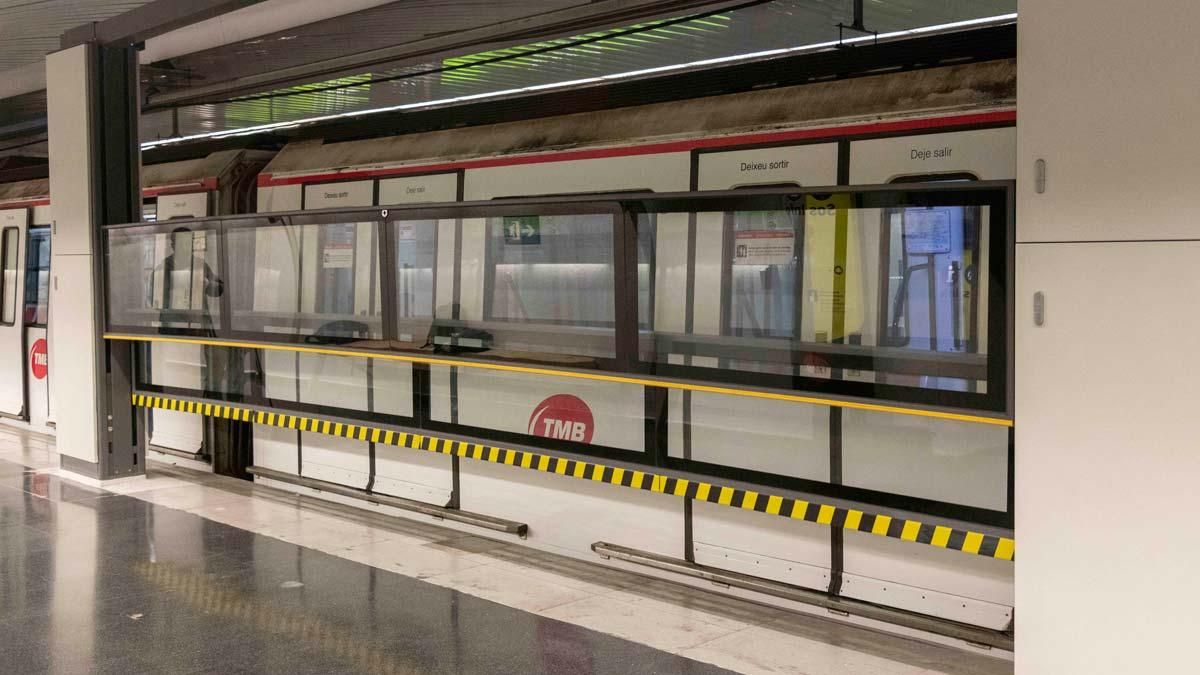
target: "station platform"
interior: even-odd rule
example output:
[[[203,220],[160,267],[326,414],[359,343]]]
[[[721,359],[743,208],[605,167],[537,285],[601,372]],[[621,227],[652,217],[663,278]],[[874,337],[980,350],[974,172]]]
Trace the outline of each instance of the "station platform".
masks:
[[[771,673],[876,675],[1011,674],[1012,662],[768,607],[420,522],[388,518],[253,484],[166,464],[151,464],[147,477],[96,489],[61,474],[53,438],[0,425],[0,661],[7,672],[102,673],[284,672],[299,673]]]

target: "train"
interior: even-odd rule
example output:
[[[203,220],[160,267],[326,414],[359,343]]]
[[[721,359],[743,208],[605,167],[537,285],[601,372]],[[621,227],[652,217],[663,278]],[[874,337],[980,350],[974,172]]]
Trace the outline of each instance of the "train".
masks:
[[[235,151],[202,169],[148,165],[143,180],[157,220],[224,214],[323,213],[320,223],[295,216],[226,231],[227,280],[212,279],[218,264],[214,232],[183,224],[120,250],[141,265],[123,265],[109,282],[137,305],[121,320],[162,322],[171,307],[205,315],[229,281],[232,330],[248,336],[383,339],[379,228],[370,222],[329,222],[328,213],[417,204],[494,203],[538,199],[748,191],[756,188],[955,184],[1015,179],[1015,62],[997,60],[504,123],[329,143],[317,139],[288,143],[277,152]],[[1008,348],[988,319],[999,315],[990,271],[1004,256],[1004,234],[974,206],[863,210],[847,222],[834,191],[809,196],[804,208],[711,213],[658,213],[637,230],[638,325],[701,347],[666,358],[663,365],[939,392],[990,401],[1001,394],[987,357]],[[598,562],[592,544],[603,541],[655,555],[993,630],[1009,630],[1013,620],[1012,564],[809,523],[535,473],[288,428],[254,424],[247,440],[260,483],[381,510],[384,506],[309,488],[287,476],[527,523],[526,546]],[[549,354],[554,364],[610,358],[615,302],[605,289],[618,257],[609,221],[587,214],[522,218],[451,217],[401,222],[388,252],[398,290],[386,312],[400,328],[399,342],[454,351],[471,340],[501,342],[512,352]],[[827,483],[1011,524],[1011,439],[1009,427],[673,389],[667,394],[665,443],[669,456],[742,477]],[[645,395],[635,384],[433,364],[429,371],[429,420],[449,428],[547,446],[624,453],[648,453]],[[255,353],[261,399],[311,410],[350,410],[397,420],[415,415],[413,364],[275,348]],[[798,343],[878,350],[957,364],[946,373],[878,372],[839,368],[817,356],[798,362],[771,356]],[[210,347],[181,341],[148,343],[146,386],[205,392]],[[161,457],[213,462],[199,416],[151,410],[148,443]],[[21,320],[26,332],[3,344],[7,368],[38,373],[26,354],[37,323]],[[47,218],[43,196],[0,203],[0,217],[25,212],[30,233]],[[45,283],[39,256],[22,254],[13,264],[20,294]],[[751,591],[724,590],[766,602],[789,604]],[[829,451],[835,427],[840,454],[835,467]],[[203,332],[191,318],[177,326]]]

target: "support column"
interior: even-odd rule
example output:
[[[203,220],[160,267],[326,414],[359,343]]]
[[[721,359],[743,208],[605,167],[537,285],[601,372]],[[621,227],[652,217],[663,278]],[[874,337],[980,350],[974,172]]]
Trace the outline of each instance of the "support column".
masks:
[[[1200,51],[1194,28],[1200,20],[1200,2],[1169,0],[1137,4],[1090,0],[1020,2],[1018,65],[1018,182],[1015,315],[1016,349],[1016,675],[1163,673],[1194,672],[1200,547],[1196,543],[1196,514],[1200,509],[1200,437],[1196,422],[1200,390],[1200,354],[1194,337],[1200,333],[1200,225],[1197,214],[1200,95],[1196,72]]]
[[[136,51],[131,47],[105,47],[89,42],[47,56],[47,85],[52,225],[51,342],[52,359],[51,380],[60,412],[57,424],[57,443],[64,469],[93,479],[104,480],[143,475],[145,463],[142,428],[130,398],[134,358],[130,344],[104,342],[104,253],[101,226],[135,221],[140,218],[140,156],[137,139],[138,91]]]

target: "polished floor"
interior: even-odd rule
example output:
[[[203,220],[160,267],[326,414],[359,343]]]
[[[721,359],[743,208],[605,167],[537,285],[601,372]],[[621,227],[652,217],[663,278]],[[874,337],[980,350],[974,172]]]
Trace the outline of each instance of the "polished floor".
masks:
[[[872,675],[1011,674],[1011,662],[878,633],[758,605],[421,523],[357,512],[241,482],[155,465],[149,478],[100,491],[59,476],[52,439],[0,426],[0,673],[242,673],[717,673],[721,672]]]

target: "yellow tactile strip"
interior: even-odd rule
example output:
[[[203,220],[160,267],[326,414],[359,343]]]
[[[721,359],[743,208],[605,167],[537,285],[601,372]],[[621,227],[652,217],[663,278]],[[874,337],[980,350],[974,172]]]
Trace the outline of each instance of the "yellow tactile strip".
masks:
[[[424,435],[282,413],[268,412],[249,408],[134,393],[132,401],[135,406],[184,412],[341,437],[489,462],[681,497],[784,517],[1008,561],[1015,560],[1015,541],[1009,538],[858,510],[714,484],[525,451],[488,446]]]

